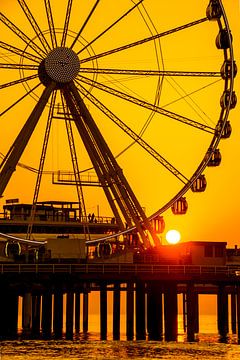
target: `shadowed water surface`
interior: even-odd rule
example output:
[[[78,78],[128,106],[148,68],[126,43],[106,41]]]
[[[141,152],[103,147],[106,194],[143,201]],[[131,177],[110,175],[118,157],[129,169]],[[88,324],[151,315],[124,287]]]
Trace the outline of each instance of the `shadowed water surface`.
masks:
[[[223,344],[215,342],[215,338],[203,338],[200,342],[192,343],[179,343],[173,342],[167,343],[163,342],[141,341],[97,341],[99,340],[83,341],[79,340],[73,341],[56,341],[52,340],[48,341],[44,341],[40,340],[36,341],[31,340],[23,341],[6,341],[1,343],[1,360],[48,360],[52,359],[67,360],[80,360],[103,359],[107,360],[130,359],[169,359],[188,360],[192,359],[211,360],[240,360],[240,346],[236,344]]]

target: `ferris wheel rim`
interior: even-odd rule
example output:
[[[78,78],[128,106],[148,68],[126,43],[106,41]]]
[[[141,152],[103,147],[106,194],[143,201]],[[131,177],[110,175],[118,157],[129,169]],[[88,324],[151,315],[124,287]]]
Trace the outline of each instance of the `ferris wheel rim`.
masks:
[[[229,94],[230,100],[226,107],[221,112],[219,121],[222,120],[222,127],[218,133],[214,133],[212,141],[210,145],[210,153],[208,148],[203,159],[196,170],[193,174],[191,178],[186,182],[181,190],[169,201],[162,207],[155,212],[150,216],[148,218],[150,221],[163,213],[172,206],[172,204],[184,195],[191,187],[195,181],[203,172],[207,166],[212,154],[216,150],[221,138],[222,133],[227,122],[231,106],[231,99],[233,95],[234,73],[234,60],[232,43],[231,38],[231,33],[226,14],[221,0],[218,0],[222,10],[222,14],[223,22],[219,18],[218,23],[219,31],[223,29],[223,28],[227,30],[229,44],[230,44],[229,50],[224,49],[224,61],[230,61],[231,65],[231,70],[232,72],[230,78],[225,78],[225,90],[229,90]],[[136,230],[136,227],[131,227],[128,229],[118,233],[118,236],[123,235],[131,231]],[[101,239],[97,241],[102,241]]]

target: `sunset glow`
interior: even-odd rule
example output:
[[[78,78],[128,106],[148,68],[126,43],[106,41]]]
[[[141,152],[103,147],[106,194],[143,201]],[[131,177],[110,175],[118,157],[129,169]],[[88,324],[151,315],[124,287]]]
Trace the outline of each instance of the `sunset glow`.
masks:
[[[169,230],[166,234],[166,239],[169,244],[176,244],[180,241],[181,237],[181,235],[179,231],[175,230]]]

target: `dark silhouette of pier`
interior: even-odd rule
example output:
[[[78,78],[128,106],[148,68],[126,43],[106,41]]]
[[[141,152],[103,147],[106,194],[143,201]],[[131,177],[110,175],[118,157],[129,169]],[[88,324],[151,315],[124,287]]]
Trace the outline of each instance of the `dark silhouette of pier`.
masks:
[[[33,264],[25,263],[0,263],[0,284],[1,288],[0,305],[0,333],[1,339],[10,339],[18,337],[18,317],[22,315],[22,335],[31,338],[61,338],[72,339],[75,333],[79,333],[81,320],[83,332],[87,334],[89,313],[88,304],[89,292],[100,291],[100,339],[107,339],[107,318],[108,310],[107,292],[113,292],[113,339],[120,339],[120,302],[122,293],[126,292],[126,338],[140,340],[146,339],[172,341],[177,340],[178,294],[183,294],[183,309],[184,325],[188,341],[194,341],[199,331],[199,294],[217,294],[217,309],[218,331],[221,339],[227,339],[230,322],[232,334],[237,334],[240,341],[240,266],[180,265],[162,265],[146,263],[110,263],[94,262],[92,263],[37,263]],[[63,315],[66,311],[66,330],[63,335]],[[19,299],[22,303],[22,314],[19,314]],[[64,293],[66,298],[66,310],[63,301]],[[229,321],[229,307],[231,307],[231,321]],[[80,308],[80,298],[84,302]]]

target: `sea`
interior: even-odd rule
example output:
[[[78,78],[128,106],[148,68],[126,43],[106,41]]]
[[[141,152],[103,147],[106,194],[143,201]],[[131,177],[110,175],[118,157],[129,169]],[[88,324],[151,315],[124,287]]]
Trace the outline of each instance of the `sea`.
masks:
[[[194,342],[187,342],[183,327],[181,316],[179,319],[178,338],[176,342],[155,341],[141,340],[126,341],[122,325],[121,330],[120,340],[113,340],[111,327],[112,319],[108,318],[109,323],[107,340],[100,340],[99,327],[99,318],[96,314],[90,318],[89,331],[87,334],[76,334],[73,340],[33,340],[22,339],[19,335],[19,339],[12,341],[2,341],[0,344],[0,360],[50,360],[54,359],[61,360],[117,360],[121,359],[142,360],[148,359],[177,360],[240,360],[240,346],[238,343],[236,335],[230,334],[224,342],[220,339],[217,333],[217,323],[216,316],[212,315],[202,315],[200,319],[200,332]]]

